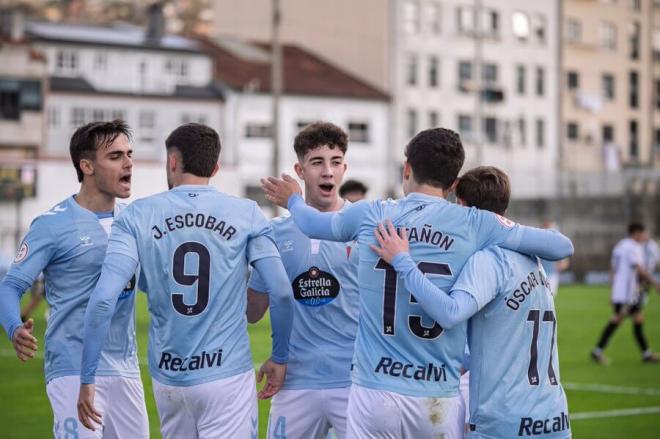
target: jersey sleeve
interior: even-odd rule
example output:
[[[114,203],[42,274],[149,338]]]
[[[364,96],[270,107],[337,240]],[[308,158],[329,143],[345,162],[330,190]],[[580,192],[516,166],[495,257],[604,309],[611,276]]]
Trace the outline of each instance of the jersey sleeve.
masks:
[[[259,273],[255,268],[251,272],[248,284],[248,287],[258,293],[267,293],[267,287],[265,282]]]
[[[345,242],[357,239],[357,237],[361,226],[365,220],[373,204],[373,202],[362,200],[358,202],[350,205],[335,214],[332,219],[332,233],[336,241]]]
[[[131,213],[134,209],[131,205],[120,213],[112,224],[111,233],[108,241],[107,254],[119,254],[130,258],[135,262],[139,261],[137,242],[134,230],[131,224]]]
[[[494,252],[489,249],[485,249],[477,252],[468,259],[451,291],[465,291],[475,299],[480,310],[494,299],[505,284],[507,277],[503,254],[501,258]]]
[[[640,268],[644,268],[644,260],[643,249],[641,245],[635,245],[630,248],[628,253],[628,257],[630,262],[631,267],[639,266]]]
[[[247,244],[247,261],[251,264],[260,259],[275,256],[279,258],[279,253],[276,246],[273,234],[272,227],[256,203],[254,203],[252,216],[251,229]]]
[[[28,232],[21,243],[16,256],[7,274],[31,285],[39,276],[44,268],[49,264],[55,252],[56,246],[54,239],[56,235],[45,223],[43,218],[39,216],[32,224]]]
[[[492,245],[498,245],[504,248],[535,256],[552,261],[562,260],[573,255],[573,244],[566,236],[555,230],[533,228],[520,225],[500,215],[486,211],[475,209],[473,220],[476,227],[478,248],[482,249]]]

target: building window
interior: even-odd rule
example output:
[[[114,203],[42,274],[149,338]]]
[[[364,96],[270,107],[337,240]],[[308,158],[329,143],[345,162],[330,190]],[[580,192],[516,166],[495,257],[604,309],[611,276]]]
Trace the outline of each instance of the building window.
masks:
[[[602,126],[602,140],[603,144],[614,142],[614,128],[611,124],[607,124]]]
[[[615,97],[615,82],[613,74],[602,74],[602,89],[603,97],[607,100],[613,100]]]
[[[97,52],[94,56],[94,69],[98,71],[106,71],[107,67],[107,53],[103,52]]]
[[[466,6],[462,6],[457,8],[457,17],[458,33],[470,33],[474,31],[475,27],[475,12],[473,7]]]
[[[492,84],[497,83],[498,77],[498,66],[495,64],[484,63],[482,67],[482,79],[484,83],[488,84]]]
[[[579,138],[579,125],[575,122],[568,122],[567,125],[567,139],[571,141],[577,141]]]
[[[641,0],[628,0],[629,6],[629,7],[632,11],[639,12],[641,11]]]
[[[660,110],[660,79],[656,79],[655,82],[655,105],[656,109]]]
[[[165,71],[169,74],[177,77],[181,79],[186,78],[189,72],[189,68],[187,60],[178,58],[171,58],[166,61],[165,66]]]
[[[77,128],[85,124],[86,122],[85,116],[85,112],[84,108],[74,107],[71,111],[70,123],[72,128]]]
[[[638,124],[636,120],[629,120],[629,154],[632,159],[638,159],[639,148],[638,129]]]
[[[519,65],[516,68],[516,90],[519,95],[524,95],[526,91],[526,70],[525,66]]]
[[[484,27],[483,31],[485,35],[488,35],[492,37],[495,37],[499,35],[499,13],[494,10],[485,10],[483,13],[483,19]]]
[[[460,134],[464,136],[470,135],[473,131],[473,120],[471,116],[467,115],[458,115],[458,129]]]
[[[417,127],[417,111],[413,109],[408,109],[407,112],[407,133],[410,138],[414,137],[417,133],[418,128]]]
[[[429,76],[428,80],[429,82],[429,86],[433,88],[437,87],[439,84],[439,62],[437,57],[431,56],[429,59]]]
[[[568,90],[572,90],[571,91],[579,89],[579,76],[578,72],[573,71],[569,71],[567,74],[567,86]]]
[[[415,33],[419,32],[420,23],[419,18],[419,5],[416,1],[408,0],[403,5],[403,27],[405,32],[410,33]]]
[[[139,141],[145,143],[151,143],[155,141],[156,115],[155,111],[149,110],[143,110],[139,112],[138,121]]]
[[[314,123],[313,121],[305,120],[298,120],[296,124],[297,131],[299,131],[312,124],[313,123]]]
[[[196,123],[201,124],[207,124],[207,120],[206,115],[197,113],[183,113],[181,116],[180,121],[181,119],[181,124]]]
[[[537,96],[543,96],[545,91],[545,72],[543,68],[541,67],[537,67],[536,70],[536,92]]]
[[[524,117],[520,117],[517,122],[518,130],[519,133],[520,145],[524,147],[525,146],[527,142],[526,123]]]
[[[245,127],[245,138],[270,138],[272,134],[272,129],[270,123],[256,123],[247,123]]]
[[[79,61],[78,56],[78,52],[71,50],[58,50],[56,53],[56,71],[59,73],[75,73],[78,69]]]
[[[471,80],[472,78],[472,63],[467,61],[462,61],[460,62],[459,63],[459,79],[460,81],[464,81]]]
[[[630,59],[635,60],[639,60],[640,44],[640,39],[641,35],[640,24],[638,21],[634,21],[631,25],[630,30],[629,41],[630,49],[629,56],[630,54]]]
[[[441,5],[438,3],[433,2],[428,5],[428,12],[430,20],[430,29],[433,34],[440,34],[442,26],[441,21],[442,20]]]
[[[0,90],[0,119],[5,120],[20,120],[20,109],[19,92],[18,87],[13,88],[3,87]]]
[[[369,124],[364,122],[348,122],[348,135],[351,142],[367,143],[370,141],[369,136]]]
[[[529,38],[530,30],[530,21],[528,15],[520,11],[515,11],[512,15],[512,30],[514,35],[517,39],[521,41],[525,41]]]
[[[533,30],[533,34],[537,42],[541,44],[545,44],[546,40],[546,18],[541,15],[537,14],[533,16],[532,24]]]
[[[249,185],[245,187],[245,197],[249,199],[254,200],[259,206],[264,207],[271,207],[272,205],[267,199],[263,190],[260,185]]]
[[[536,120],[536,144],[539,149],[543,148],[545,145],[545,125],[544,120],[540,118]]]
[[[57,128],[60,126],[61,120],[60,112],[58,107],[52,106],[48,108],[48,123],[49,127],[53,128]]]
[[[629,104],[630,108],[638,108],[639,104],[639,74],[635,71],[629,71]]]
[[[565,28],[567,42],[572,43],[580,43],[582,39],[582,25],[580,21],[569,17],[566,21],[566,30]]]
[[[418,59],[417,55],[413,54],[409,54],[407,58],[406,81],[407,85],[414,86],[417,84],[417,79]]]
[[[497,143],[498,139],[498,132],[497,119],[493,117],[485,117],[483,120],[483,132],[485,139],[488,143]]]
[[[611,50],[615,50],[617,46],[617,29],[615,24],[604,20],[601,24],[600,33],[600,44],[603,49]]]
[[[438,112],[434,111],[430,111],[429,114],[429,127],[432,128],[438,127],[440,125],[440,121]]]

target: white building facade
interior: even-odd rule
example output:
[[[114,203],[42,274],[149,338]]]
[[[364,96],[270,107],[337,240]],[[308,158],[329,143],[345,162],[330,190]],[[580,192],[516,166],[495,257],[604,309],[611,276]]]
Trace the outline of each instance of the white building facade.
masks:
[[[506,171],[511,178],[513,198],[546,198],[555,196],[558,188],[559,120],[558,72],[559,68],[559,0],[532,2],[521,0],[482,0],[480,10],[475,9],[476,3],[452,0],[403,0],[393,2],[391,21],[392,32],[391,81],[393,116],[394,157],[417,131],[434,126],[448,127],[459,132],[466,148],[466,170],[479,164],[494,165]]]

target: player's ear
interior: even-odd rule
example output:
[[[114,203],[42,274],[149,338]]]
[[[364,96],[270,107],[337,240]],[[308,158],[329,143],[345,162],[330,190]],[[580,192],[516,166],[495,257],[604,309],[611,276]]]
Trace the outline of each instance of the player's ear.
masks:
[[[404,163],[403,170],[403,180],[409,180],[412,173],[412,169],[409,163],[407,161]]]
[[[87,175],[90,176],[94,174],[94,170],[93,161],[88,159],[81,159],[79,163],[80,168],[83,174],[83,175]]]
[[[211,174],[211,177],[214,177],[216,175],[220,168],[220,162],[217,162],[215,165],[213,170]]]
[[[168,151],[167,156],[167,161],[166,163],[168,171],[172,173],[175,172],[177,165],[177,158],[176,154],[172,151]]]
[[[297,161],[294,165],[294,170],[299,178],[304,180],[304,176],[303,169],[300,163],[298,162]]]

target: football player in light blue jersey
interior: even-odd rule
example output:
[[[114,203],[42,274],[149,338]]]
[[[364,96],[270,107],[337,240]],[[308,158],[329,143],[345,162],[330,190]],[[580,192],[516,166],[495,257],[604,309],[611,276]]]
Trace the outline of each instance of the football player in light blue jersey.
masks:
[[[115,198],[128,198],[131,190],[132,155],[129,127],[122,121],[94,122],[77,129],[71,139],[70,154],[81,185],[79,193],[71,196],[34,220],[7,275],[0,286],[0,320],[11,339],[19,359],[23,361],[32,358],[37,347],[37,340],[32,336],[33,320],[21,323],[19,305],[20,298],[43,270],[47,301],[51,309],[45,333],[45,363],[46,389],[54,414],[54,436],[88,438],[148,437],[148,422],[137,358],[135,334],[135,279],[133,270],[115,300],[117,311],[109,325],[109,336],[100,346],[98,393],[98,409],[104,416],[103,428],[95,433],[78,425],[76,406],[83,345],[83,318],[88,301],[100,275],[111,223],[123,206],[115,203]]]
[[[257,204],[253,201],[224,194],[209,185],[209,180],[219,169],[220,140],[215,130],[200,124],[185,124],[174,130],[166,140],[168,191],[136,201],[123,212],[114,223],[103,268],[86,313],[79,404],[80,420],[92,429],[101,419],[94,405],[95,382],[100,353],[100,341],[105,339],[122,287],[140,261],[141,267],[141,282],[147,294],[151,319],[149,339],[149,363],[163,438],[227,437],[232,438],[257,437],[257,400],[254,372],[247,331],[246,310],[246,283],[248,264],[252,264],[265,280],[269,290],[273,330],[273,356],[261,367],[260,374],[269,377],[260,397],[270,397],[280,388],[285,375],[292,319],[290,286],[272,237],[271,228]]]
[[[359,302],[357,280],[358,251],[355,243],[312,240],[302,233],[289,215],[271,221],[278,249],[293,288],[295,321],[290,339],[290,359],[283,389],[273,399],[270,410],[268,437],[273,439],[290,438],[325,438],[331,426],[339,439],[346,438],[346,416],[350,383],[350,371],[357,326]],[[331,123],[317,122],[306,127],[295,137],[294,146],[298,159],[294,167],[297,174],[305,183],[305,202],[321,211],[339,211],[350,203],[338,197],[338,191],[347,166],[344,160],[348,140],[345,131]],[[262,293],[267,289],[261,276],[253,271],[248,290],[248,321],[255,322],[261,318],[268,304],[268,296]]]
[[[399,235],[389,223],[387,228],[380,228],[377,237],[380,247],[373,247],[380,256],[392,264],[406,288],[414,291],[418,301],[431,317],[445,327],[459,325],[469,318],[470,382],[470,416],[468,437],[475,438],[502,439],[524,437],[571,438],[566,396],[560,383],[558,354],[556,341],[557,323],[553,298],[545,272],[538,258],[493,246],[479,251],[470,257],[448,295],[426,278],[408,252],[408,240],[402,230]],[[457,186],[456,195],[461,204],[490,210],[503,216],[508,206],[510,191],[508,176],[494,167],[479,167],[464,173]]]
[[[496,244],[554,259],[566,257],[572,253],[571,241],[556,232],[523,227],[493,213],[463,207],[447,202],[444,198],[453,185],[464,160],[464,150],[457,134],[449,130],[437,128],[420,132],[407,144],[402,186],[407,197],[397,201],[358,202],[337,213],[319,212],[303,202],[297,183],[291,177],[263,179],[262,184],[269,199],[281,205],[287,205],[296,223],[304,233],[313,238],[343,241],[357,238],[359,246],[359,270],[360,316],[355,348],[353,380],[349,401],[348,437],[397,437],[426,438],[444,434],[446,438],[463,437],[462,401],[458,393],[459,376],[466,339],[466,323],[446,329],[431,319],[417,301],[412,292],[402,286],[393,267],[371,251],[369,245],[375,243],[374,229],[387,218],[398,226],[410,229],[411,253],[431,282],[441,288],[450,288],[467,259],[479,249]]]

